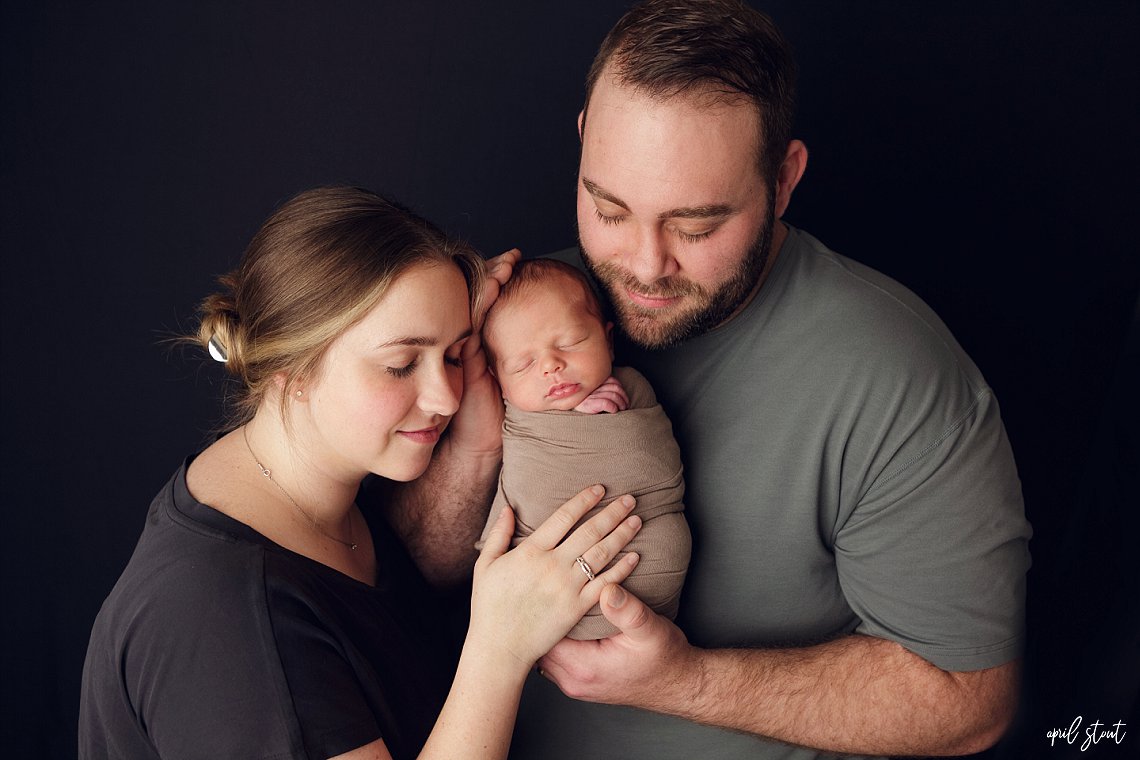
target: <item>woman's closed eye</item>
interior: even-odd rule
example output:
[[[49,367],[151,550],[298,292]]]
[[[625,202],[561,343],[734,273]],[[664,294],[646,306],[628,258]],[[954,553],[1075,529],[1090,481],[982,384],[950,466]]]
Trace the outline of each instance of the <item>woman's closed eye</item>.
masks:
[[[419,358],[415,357],[405,365],[401,366],[389,366],[385,368],[387,373],[398,378],[404,378],[410,376],[418,366]]]

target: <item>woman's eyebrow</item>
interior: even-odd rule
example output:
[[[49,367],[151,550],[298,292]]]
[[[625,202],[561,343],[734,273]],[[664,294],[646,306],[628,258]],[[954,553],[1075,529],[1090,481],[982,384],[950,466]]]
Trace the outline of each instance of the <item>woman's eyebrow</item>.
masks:
[[[376,346],[377,349],[405,346],[428,347],[439,345],[439,339],[431,336],[403,336],[385,342]],[[449,345],[469,337],[473,334],[472,328],[467,328],[453,340],[449,342]]]

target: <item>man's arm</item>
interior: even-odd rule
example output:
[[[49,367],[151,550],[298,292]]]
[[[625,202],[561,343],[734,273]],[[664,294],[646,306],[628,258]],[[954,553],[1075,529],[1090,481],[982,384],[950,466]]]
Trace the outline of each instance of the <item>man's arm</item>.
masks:
[[[542,672],[570,696],[588,701],[629,705],[712,725],[749,732],[792,744],[843,754],[948,755],[976,753],[995,743],[1009,725],[1016,706],[1018,667],[1016,662],[973,672],[945,672],[891,641],[854,634],[802,649],[702,649],[690,646],[681,630],[617,586],[607,587],[602,604],[603,614],[623,632],[611,638],[592,642],[564,640],[539,662]]]
[[[435,586],[455,585],[470,578],[477,554],[473,546],[482,531],[494,493],[501,460],[501,434],[503,406],[498,386],[488,369],[479,334],[484,316],[521,256],[517,248],[488,261],[482,301],[474,320],[475,331],[463,348],[464,391],[461,406],[434,452],[428,470],[415,481],[388,484],[387,517],[426,579]]]

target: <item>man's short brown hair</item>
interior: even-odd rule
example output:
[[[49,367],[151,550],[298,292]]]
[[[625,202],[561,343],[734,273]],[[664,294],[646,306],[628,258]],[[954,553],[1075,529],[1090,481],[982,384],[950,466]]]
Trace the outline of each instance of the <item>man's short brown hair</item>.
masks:
[[[761,131],[757,145],[760,171],[768,182],[774,182],[790,139],[795,105],[795,64],[789,46],[770,17],[737,0],[648,0],[633,7],[613,27],[600,46],[587,77],[584,116],[597,81],[607,67],[621,85],[630,86],[653,97],[667,99],[676,95],[698,93],[729,101],[743,97],[760,111]]]

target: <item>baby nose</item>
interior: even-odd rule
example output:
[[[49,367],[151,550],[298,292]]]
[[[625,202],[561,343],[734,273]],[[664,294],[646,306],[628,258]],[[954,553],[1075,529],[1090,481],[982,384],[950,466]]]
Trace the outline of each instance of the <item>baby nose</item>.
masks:
[[[549,355],[544,362],[544,374],[550,374],[558,372],[564,369],[565,364],[559,356]]]

